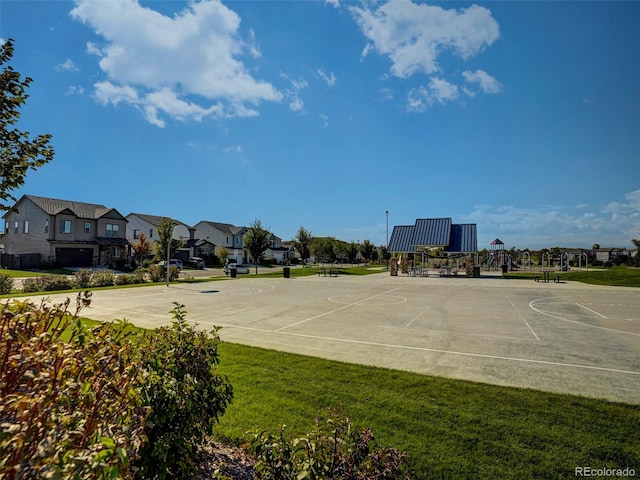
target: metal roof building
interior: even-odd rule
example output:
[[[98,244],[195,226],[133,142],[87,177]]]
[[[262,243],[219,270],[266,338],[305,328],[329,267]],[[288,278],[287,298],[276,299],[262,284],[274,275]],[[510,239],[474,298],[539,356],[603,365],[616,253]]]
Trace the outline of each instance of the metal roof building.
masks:
[[[453,224],[451,218],[432,218],[430,219],[417,219],[414,225],[394,226],[389,243],[388,251],[392,253],[424,253],[433,248],[441,248],[448,253],[477,253],[477,233],[476,224]]]

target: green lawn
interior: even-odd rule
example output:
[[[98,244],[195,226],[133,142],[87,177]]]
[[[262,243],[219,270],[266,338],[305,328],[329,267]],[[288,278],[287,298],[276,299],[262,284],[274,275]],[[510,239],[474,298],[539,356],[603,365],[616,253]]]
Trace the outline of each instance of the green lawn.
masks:
[[[608,269],[594,269],[578,271],[577,270],[566,272],[552,271],[550,275],[554,276],[559,275],[562,281],[575,281],[590,284],[617,286],[640,287],[640,268],[615,267]],[[504,275],[507,278],[520,279],[531,279],[536,275],[542,275],[538,272],[510,272]]]
[[[284,424],[289,432],[299,435],[311,429],[314,418],[336,404],[357,426],[372,427],[379,443],[408,451],[420,479],[478,479],[571,478],[577,466],[618,468],[631,467],[640,473],[640,405],[627,405],[574,396],[475,383],[343,363],[227,343],[220,345],[221,372],[228,376],[234,387],[234,401],[220,421],[215,435],[238,443],[247,431],[265,430],[276,434]]]

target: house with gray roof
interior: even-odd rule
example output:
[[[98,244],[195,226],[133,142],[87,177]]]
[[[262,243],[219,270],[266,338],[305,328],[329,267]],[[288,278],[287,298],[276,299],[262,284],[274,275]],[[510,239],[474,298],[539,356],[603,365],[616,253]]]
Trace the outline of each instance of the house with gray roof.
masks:
[[[248,230],[247,227],[238,227],[231,224],[204,220],[197,223],[194,227],[196,236],[202,241],[207,241],[215,246],[215,254],[219,256],[219,249],[224,246],[229,254],[227,258],[235,261],[238,263],[246,263],[248,259],[248,252],[245,250],[243,237]]]
[[[131,213],[126,216],[128,222],[127,225],[126,237],[132,246],[139,240],[142,233],[154,248],[156,243],[159,239],[158,230],[161,225],[163,220],[168,217],[138,213]],[[198,249],[201,244],[195,236],[195,229],[176,219],[170,219],[172,224],[184,226],[189,233],[189,237],[182,239],[182,246],[174,253],[174,257],[186,262],[190,256],[202,256]]]
[[[89,267],[99,265],[125,264],[129,257],[129,243],[126,238],[127,219],[115,209],[103,205],[28,195],[24,195],[3,215],[4,223],[4,247],[3,264],[9,268],[24,269],[38,267],[41,263],[55,264],[65,267]]]

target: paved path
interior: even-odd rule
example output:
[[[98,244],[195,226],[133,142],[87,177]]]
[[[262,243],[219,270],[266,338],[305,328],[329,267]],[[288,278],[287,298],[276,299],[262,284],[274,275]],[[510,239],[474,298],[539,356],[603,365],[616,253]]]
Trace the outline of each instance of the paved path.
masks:
[[[339,360],[475,381],[584,395],[631,403],[640,403],[640,291],[632,288],[592,286],[578,283],[538,283],[531,280],[505,280],[500,277],[466,278],[438,278],[390,277],[386,272],[370,276],[308,277],[263,279],[247,277],[205,283],[95,291],[91,308],[83,312],[84,316],[105,321],[125,317],[139,326],[150,327],[168,324],[174,301],[185,304],[189,320],[207,329],[215,325],[223,327],[220,333],[222,340]],[[65,296],[54,296],[51,300],[58,301]]]

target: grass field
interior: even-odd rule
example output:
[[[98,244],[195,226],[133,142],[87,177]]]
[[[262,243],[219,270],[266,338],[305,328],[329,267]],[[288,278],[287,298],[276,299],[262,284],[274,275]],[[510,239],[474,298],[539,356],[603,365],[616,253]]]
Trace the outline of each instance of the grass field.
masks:
[[[588,270],[563,272],[553,271],[552,275],[559,275],[562,280],[567,281],[575,281],[590,284],[617,286],[640,287],[640,268],[616,267],[608,269],[592,269]],[[541,274],[538,272],[510,272],[505,274],[505,278],[522,279],[530,279],[537,275]]]
[[[216,432],[223,439],[239,442],[247,431],[265,430],[275,434],[285,425],[291,434],[299,435],[312,428],[314,417],[321,416],[326,409],[337,405],[359,427],[372,427],[380,444],[393,446],[409,453],[419,479],[484,479],[565,478],[574,476],[575,467],[583,466],[617,468],[629,467],[640,473],[640,406],[620,404],[580,397],[489,385],[356,365],[232,344],[224,343],[220,346],[222,372],[231,380],[235,391],[233,403],[221,420]]]

